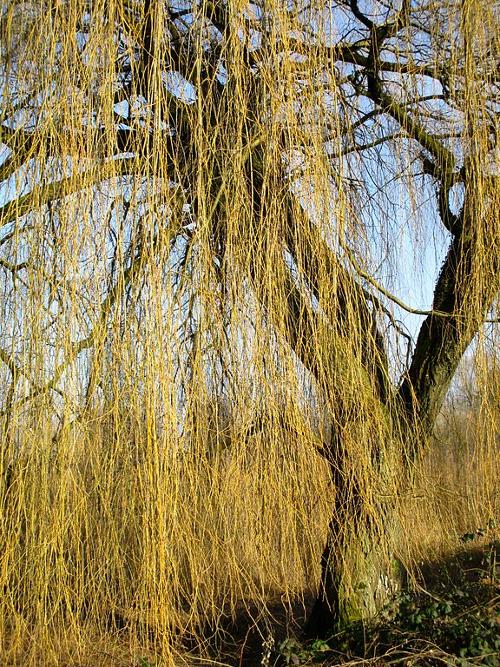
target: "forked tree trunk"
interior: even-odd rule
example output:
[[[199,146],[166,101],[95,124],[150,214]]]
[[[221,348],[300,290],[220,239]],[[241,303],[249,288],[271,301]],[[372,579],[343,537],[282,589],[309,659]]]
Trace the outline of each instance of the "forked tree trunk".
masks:
[[[326,378],[310,342],[314,340],[319,319],[326,318],[331,322],[334,335],[350,336],[361,352],[359,363],[364,370],[368,391],[373,390],[374,406],[388,421],[387,437],[391,432],[400,444],[399,461],[410,465],[397,471],[402,484],[412,484],[409,470],[420,456],[459,362],[472,339],[479,329],[500,288],[500,262],[496,256],[496,236],[493,227],[485,227],[479,241],[475,238],[477,225],[474,200],[467,192],[461,214],[453,216],[452,239],[434,290],[433,309],[422,322],[410,365],[397,387],[390,385],[386,350],[378,327],[376,310],[369,306],[370,299],[357,278],[349,273],[303,210],[294,205],[290,192],[289,199],[285,244],[313,296],[320,301],[319,275],[328,280],[329,273],[336,290],[335,298],[323,312],[314,308],[291,276],[285,279],[284,302],[287,314],[284,325],[273,310],[269,312],[298,358],[325,391],[335,393],[335,377]],[[389,506],[382,508],[372,522],[363,509],[352,480],[340,473],[344,467],[342,442],[336,442],[323,453],[330,464],[336,495],[327,541],[322,553],[320,590],[306,628],[310,635],[323,636],[352,621],[372,617],[398,589],[403,574],[388,551],[397,536],[396,511]],[[249,176],[256,220],[266,220],[267,213],[261,199],[262,171],[257,165],[263,165],[260,148],[256,151]],[[346,426],[353,412],[338,393],[330,403],[336,406],[336,424]],[[469,291],[467,285],[487,270],[491,278],[477,290]],[[380,483],[384,487],[384,465],[391,465],[391,461],[379,461]],[[297,228],[307,232],[297,239]]]
[[[500,288],[500,263],[496,249],[496,233],[493,226],[484,227],[487,233],[478,241],[475,237],[476,225],[474,198],[466,199],[461,214],[455,217],[453,235],[446,258],[435,286],[433,310],[422,323],[410,366],[392,400],[395,431],[399,434],[402,457],[411,468],[421,454],[423,445],[430,433],[452,379],[462,356],[481,326]],[[324,636],[351,621],[372,617],[398,588],[402,574],[390,559],[383,558],[378,535],[358,514],[357,508],[352,501],[342,502],[342,497],[352,497],[354,491],[337,484],[337,499],[321,561],[322,570],[320,590],[307,626],[310,635]],[[394,537],[398,526],[391,525],[396,514],[389,506],[383,511],[387,529],[385,539]],[[487,272],[489,277],[478,290],[468,290],[469,283],[477,279],[478,271]],[[402,469],[403,484],[411,485],[411,473]]]

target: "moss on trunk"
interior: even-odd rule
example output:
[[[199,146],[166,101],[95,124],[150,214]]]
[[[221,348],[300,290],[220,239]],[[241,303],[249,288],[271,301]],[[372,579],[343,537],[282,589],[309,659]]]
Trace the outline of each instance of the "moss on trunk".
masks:
[[[401,587],[403,576],[403,570],[399,562],[387,554],[387,550],[381,546],[380,538],[368,531],[347,536],[343,528],[344,537],[341,543],[335,533],[335,527],[330,526],[328,540],[322,555],[320,590],[307,623],[306,631],[309,636],[325,638],[353,622],[371,619],[392,599]],[[349,544],[345,543],[345,539],[350,539]]]

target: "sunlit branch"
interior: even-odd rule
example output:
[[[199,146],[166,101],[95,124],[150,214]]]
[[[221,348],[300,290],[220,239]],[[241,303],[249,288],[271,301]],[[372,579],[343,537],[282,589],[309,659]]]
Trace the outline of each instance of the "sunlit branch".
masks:
[[[93,168],[73,176],[67,177],[47,185],[37,185],[33,187],[32,191],[13,200],[0,207],[0,225],[7,225],[43,206],[57,200],[114,177],[137,173],[143,168],[137,161],[127,158],[122,158],[117,160],[107,162],[97,171]]]

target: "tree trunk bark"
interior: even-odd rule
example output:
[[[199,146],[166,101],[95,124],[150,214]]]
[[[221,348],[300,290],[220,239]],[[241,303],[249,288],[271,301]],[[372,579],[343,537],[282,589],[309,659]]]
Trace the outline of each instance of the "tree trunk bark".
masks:
[[[411,485],[413,466],[421,455],[456,369],[466,349],[479,329],[500,288],[500,264],[496,251],[494,231],[487,227],[488,233],[482,247],[475,238],[475,220],[471,204],[467,203],[457,221],[457,234],[453,237],[435,288],[433,312],[427,316],[421,327],[410,366],[392,400],[394,435],[400,444],[404,464],[400,470],[404,484]],[[377,534],[367,517],[360,516],[358,507],[349,497],[356,494],[352,481],[343,488],[337,484],[337,493],[347,501],[336,503],[321,561],[321,581],[319,593],[307,625],[308,635],[324,637],[352,621],[373,617],[399,588],[403,574],[401,568],[387,556],[397,534],[395,510],[388,506],[380,509],[386,526],[382,534]],[[481,275],[480,270],[490,277],[487,281],[481,280],[480,289],[468,291],[468,286]]]
[[[402,585],[402,567],[390,554],[395,535],[394,510],[390,503],[380,509],[375,516],[370,517],[363,509],[361,499],[349,482],[341,488],[337,487],[337,495],[328,531],[326,543],[321,558],[321,576],[319,592],[305,627],[306,634],[312,637],[325,638],[351,623],[374,617],[394,596]]]
[[[316,599],[305,629],[307,636],[325,639],[338,630],[354,622],[372,618],[388,603],[401,587],[401,577],[396,568],[392,571],[383,564],[383,557],[378,553],[368,534],[353,536],[350,545],[336,544],[335,536],[338,526],[330,524],[327,542],[321,557],[321,575],[320,590]],[[337,557],[342,552],[342,561]]]
[[[399,588],[403,573],[390,556],[398,532],[396,507],[374,501],[393,474],[399,475],[399,483],[410,485],[415,463],[420,456],[462,355],[481,325],[498,292],[500,279],[496,232],[479,202],[467,190],[462,212],[455,217],[449,249],[435,286],[433,308],[422,324],[409,368],[396,386],[389,380],[387,354],[377,320],[377,309],[369,305],[369,296],[356,275],[352,275],[322,236],[321,232],[288,192],[284,244],[293,258],[299,274],[318,303],[318,308],[289,270],[282,279],[286,316],[283,322],[271,307],[269,315],[328,400],[339,435],[320,452],[329,463],[337,495],[322,556],[320,591],[307,625],[309,635],[324,636],[352,621],[372,617]],[[254,153],[249,175],[256,222],[269,217],[261,198],[263,160],[260,148]],[[341,435],[344,428],[356,442],[356,423],[360,425],[359,435],[366,448],[366,462],[346,460],[358,455],[343,444]],[[324,361],[312,341],[330,326],[330,347]],[[386,443],[374,441],[378,436],[400,445],[398,451],[385,456]],[[331,284],[331,293],[325,301],[321,288],[322,283]],[[381,433],[370,435],[370,424]],[[251,271],[259,294],[257,274]],[[367,503],[366,493],[373,494]],[[482,199],[489,199],[483,190]],[[492,203],[497,195],[491,192]]]

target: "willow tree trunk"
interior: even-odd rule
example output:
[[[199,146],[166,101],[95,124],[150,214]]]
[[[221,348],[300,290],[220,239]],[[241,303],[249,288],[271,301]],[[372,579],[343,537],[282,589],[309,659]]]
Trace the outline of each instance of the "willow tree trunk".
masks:
[[[356,509],[350,501],[342,507],[338,499],[328,529],[328,534],[321,558],[321,578],[319,592],[307,622],[306,631],[309,636],[326,638],[336,630],[351,623],[373,617],[391,599],[401,586],[401,572],[396,561],[388,561],[386,548],[382,541],[380,531],[365,518],[357,517]]]
[[[474,199],[466,201],[460,216],[456,216],[454,232],[446,258],[435,286],[433,310],[422,323],[410,365],[393,397],[385,404],[392,403],[392,430],[399,443],[401,458],[400,482],[403,488],[412,485],[412,470],[428,439],[451,381],[462,356],[481,326],[500,289],[500,259],[495,251],[496,233],[492,227],[489,236],[478,241],[475,236]],[[339,458],[331,468],[337,495],[321,560],[321,579],[319,593],[306,627],[310,635],[324,637],[352,621],[373,617],[398,589],[403,574],[396,560],[388,555],[387,548],[397,537],[396,510],[390,503],[380,508],[381,516],[376,523],[384,526],[382,534],[361,510],[355,482],[342,479],[342,462]],[[490,277],[488,281],[478,280],[478,270],[481,265]],[[385,482],[382,467],[380,481]],[[485,246],[491,250],[485,253]]]

